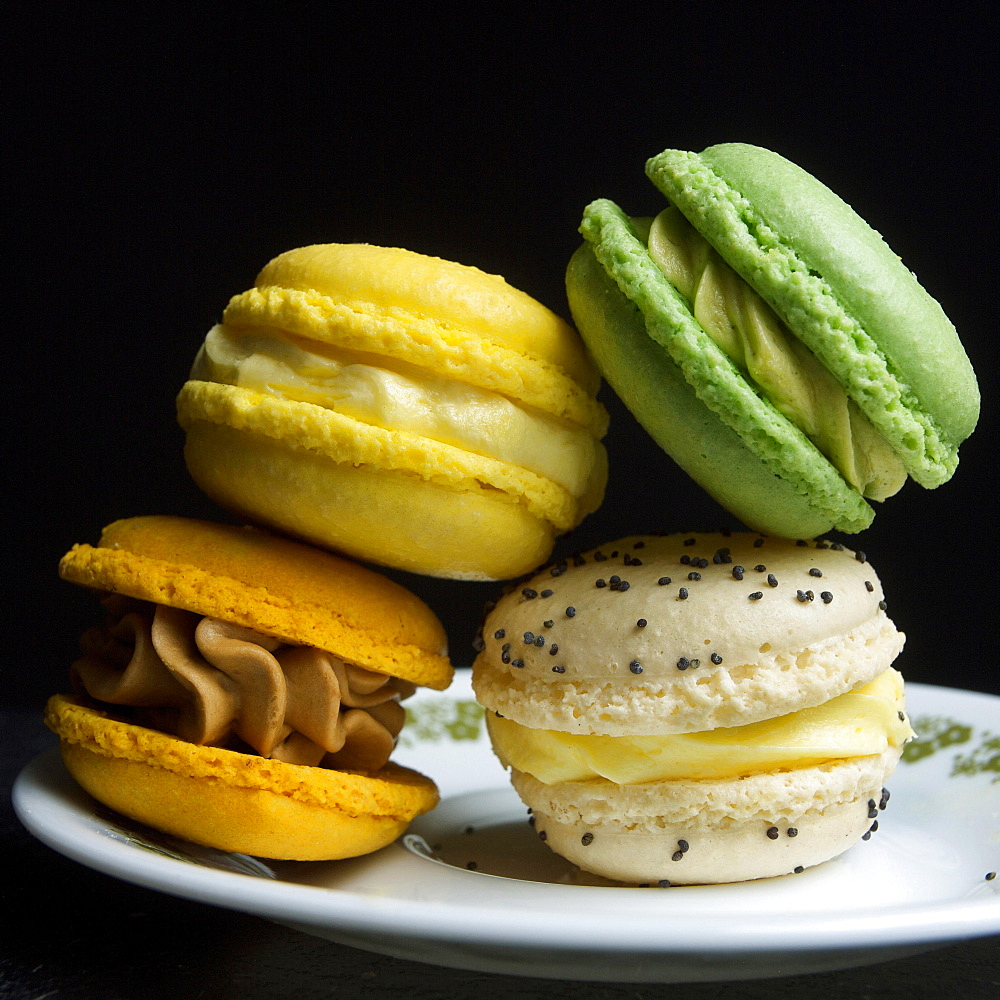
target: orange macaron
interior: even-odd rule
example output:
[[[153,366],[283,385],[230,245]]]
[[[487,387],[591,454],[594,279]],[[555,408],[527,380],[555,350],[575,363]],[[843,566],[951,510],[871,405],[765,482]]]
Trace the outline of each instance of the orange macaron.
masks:
[[[351,857],[372,851],[394,840],[414,817],[434,807],[439,797],[433,781],[387,760],[406,715],[401,703],[418,684],[442,690],[452,678],[443,628],[431,610],[412,593],[382,576],[332,554],[258,530],[175,517],[153,516],[116,521],[105,529],[97,546],[75,545],[59,564],[62,578],[105,593],[108,622],[83,634],[81,658],[70,668],[75,695],[54,695],[47,706],[46,723],[59,735],[65,764],[82,787],[105,805],[154,828],[211,847],[272,858],[309,860]]]

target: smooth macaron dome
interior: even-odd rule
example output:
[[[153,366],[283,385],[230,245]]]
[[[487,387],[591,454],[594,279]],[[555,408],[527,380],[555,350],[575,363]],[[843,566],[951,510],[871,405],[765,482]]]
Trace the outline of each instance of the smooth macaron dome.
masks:
[[[781,874],[828,859],[851,845],[871,828],[869,799],[881,800],[881,789],[911,733],[904,709],[902,680],[891,666],[904,641],[887,616],[879,579],[863,556],[833,542],[802,543],[750,534],[688,534],[625,538],[553,565],[507,593],[488,615],[472,678],[477,697],[485,708],[494,749],[552,848],[589,871],[626,881],[719,882]],[[779,849],[773,850],[771,828],[782,831]],[[698,844],[690,853],[677,847],[677,840]]]
[[[62,578],[102,592],[107,623],[87,630],[70,673],[75,695],[50,698],[46,720],[60,738],[64,760],[77,781],[98,800],[153,827],[217,848],[291,859],[348,858],[390,842],[414,816],[435,806],[438,797],[434,782],[389,761],[406,714],[401,703],[418,684],[444,689],[452,677],[442,625],[426,605],[399,585],[333,554],[258,530],[176,517],[154,516],[120,520],[106,527],[97,546],[75,545],[59,564]]]
[[[608,380],[658,443],[691,475],[752,528],[789,537],[815,535],[835,526],[850,533],[863,529],[874,515],[864,498],[881,501],[899,489],[907,475],[929,488],[948,480],[957,465],[957,446],[975,427],[980,400],[975,378],[957,334],[940,307],[872,229],[820,181],[775,153],[743,144],[724,144],[697,154],[669,149],[647,163],[647,173],[672,204],[652,221],[629,218],[606,198],[588,205],[581,230],[586,242],[569,267],[567,283],[573,317]],[[711,411],[700,418],[702,450],[696,454],[669,411],[695,411],[695,399]],[[726,486],[725,466],[732,459],[751,476],[746,494]],[[641,384],[648,369],[672,371],[659,391]],[[643,335],[653,343],[636,347]]]
[[[606,478],[606,457],[600,442],[608,418],[594,396],[600,379],[576,333],[550,311],[494,274],[396,248],[335,244],[300,248],[279,256],[264,268],[252,289],[232,299],[220,323],[208,335],[178,400],[178,416],[187,433],[186,461],[197,483],[220,503],[248,517],[355,556],[432,575],[500,579],[523,572],[546,559],[555,535],[571,528],[600,503]]]

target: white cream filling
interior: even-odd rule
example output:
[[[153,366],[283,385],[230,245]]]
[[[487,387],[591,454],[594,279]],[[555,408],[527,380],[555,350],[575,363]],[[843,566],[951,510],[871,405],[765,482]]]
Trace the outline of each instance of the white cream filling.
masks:
[[[192,367],[191,379],[228,384],[287,399],[315,404],[376,427],[405,431],[487,457],[517,465],[556,482],[577,498],[584,493],[596,461],[597,444],[588,432],[538,412],[528,411],[501,395],[385,359],[313,343],[258,329],[244,330],[218,324],[209,331]]]

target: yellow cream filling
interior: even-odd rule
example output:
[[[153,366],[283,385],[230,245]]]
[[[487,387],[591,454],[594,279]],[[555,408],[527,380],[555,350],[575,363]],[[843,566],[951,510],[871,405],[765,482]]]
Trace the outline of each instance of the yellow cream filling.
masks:
[[[258,329],[242,329],[220,324],[209,332],[192,368],[191,379],[237,386],[281,398],[315,404],[373,426],[409,432],[480,455],[519,466],[554,481],[575,497],[583,496],[597,461],[598,442],[585,430],[519,406],[499,394],[431,374],[401,362]]]
[[[899,491],[908,476],[898,456],[848,396],[835,378],[787,328],[768,305],[727,264],[676,208],[667,208],[652,221],[648,241],[649,255],[675,288],[688,300],[699,324],[784,416],[797,425],[854,488],[870,499],[881,500]]]
[[[487,723],[494,750],[503,764],[530,774],[545,784],[603,778],[622,785],[664,780],[724,779],[811,766],[834,760],[880,754],[890,747],[899,747],[914,735],[904,713],[903,678],[891,667],[868,684],[817,706],[772,719],[741,726],[693,733],[658,736],[622,736],[580,735],[530,728],[488,713]]]

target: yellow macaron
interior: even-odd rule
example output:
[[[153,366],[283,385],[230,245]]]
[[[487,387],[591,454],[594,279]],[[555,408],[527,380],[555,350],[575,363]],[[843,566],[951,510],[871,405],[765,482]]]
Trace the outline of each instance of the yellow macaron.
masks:
[[[76,695],[50,698],[45,721],[60,737],[65,764],[82,787],[109,807],[153,827],[207,846],[275,858],[306,860],[348,857],[370,852],[394,840],[413,817],[435,806],[438,796],[432,780],[387,761],[406,715],[400,703],[418,684],[443,689],[452,678],[443,629],[431,610],[403,587],[337,556],[259,530],[155,515],[118,521],[105,528],[98,546],[76,545],[59,563],[62,578],[106,593],[107,623],[85,633],[71,676]]]
[[[276,257],[260,273],[253,288],[231,299],[220,323],[209,332],[178,399],[178,418],[186,433],[186,462],[195,482],[218,503],[248,519],[358,558],[429,575],[467,579],[503,579],[529,571],[546,559],[558,534],[568,531],[601,502],[608,472],[602,440],[608,417],[595,397],[600,378],[577,334],[554,313],[501,278],[467,266],[395,248],[332,244],[298,248]]]

